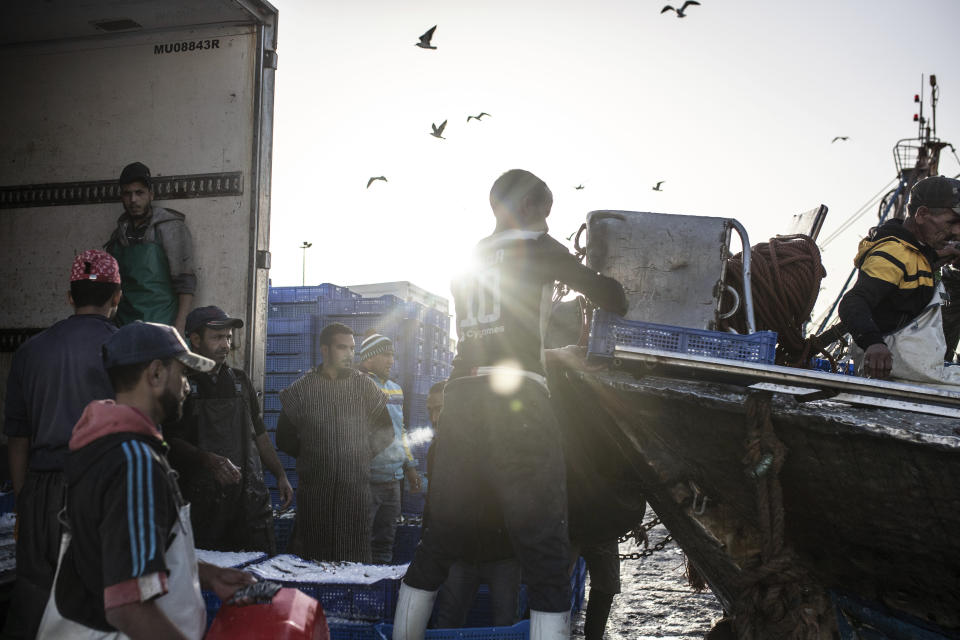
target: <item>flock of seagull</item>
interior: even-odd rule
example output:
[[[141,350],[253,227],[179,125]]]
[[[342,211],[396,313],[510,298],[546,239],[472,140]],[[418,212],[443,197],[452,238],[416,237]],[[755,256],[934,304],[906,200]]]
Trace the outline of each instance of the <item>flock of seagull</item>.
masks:
[[[436,51],[437,47],[431,43],[438,25],[434,25],[419,37],[415,45],[420,48]],[[660,13],[662,14],[671,11],[675,12],[677,18],[684,18],[688,7],[701,5],[697,0],[686,0],[679,9],[669,5],[664,6]],[[432,122],[430,135],[439,139],[447,139],[442,135],[449,121],[445,120],[438,125]],[[481,112],[477,115],[468,115],[466,120],[467,124],[472,120],[480,121],[484,117],[492,117],[488,112]],[[369,178],[366,186],[367,190],[376,181],[389,182],[385,176],[374,176]],[[666,182],[661,179],[651,189],[659,192],[664,190],[660,187]],[[838,141],[847,141],[849,136],[835,136],[831,142],[832,144]],[[579,184],[573,188],[580,191],[585,188],[583,184]]]

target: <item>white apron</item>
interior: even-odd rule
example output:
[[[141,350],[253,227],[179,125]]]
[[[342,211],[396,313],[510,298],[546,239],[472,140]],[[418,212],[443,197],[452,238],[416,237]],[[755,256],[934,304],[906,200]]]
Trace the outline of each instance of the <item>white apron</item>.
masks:
[[[190,516],[190,504],[181,506],[173,531],[175,537],[163,556],[169,572],[167,584],[168,592],[155,600],[158,607],[181,633],[192,640],[200,640],[206,631],[206,612],[201,593]],[[53,588],[44,613],[37,636],[38,640],[69,638],[73,640],[121,640],[129,638],[119,631],[101,631],[64,618],[57,609],[55,599],[55,587],[63,557],[72,537],[66,532],[62,537],[58,566]]]
[[[960,367],[945,366],[946,343],[943,329],[941,309],[941,298],[943,287],[941,282],[935,291],[930,303],[920,314],[904,327],[882,338],[892,354],[893,361],[890,379],[895,381],[942,386],[960,385]],[[854,361],[857,374],[862,376],[864,353],[851,339],[849,353]]]

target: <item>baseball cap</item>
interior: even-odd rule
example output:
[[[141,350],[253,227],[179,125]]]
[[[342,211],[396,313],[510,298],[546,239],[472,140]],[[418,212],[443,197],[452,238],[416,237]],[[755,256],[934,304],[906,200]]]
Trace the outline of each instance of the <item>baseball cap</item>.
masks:
[[[120,284],[121,280],[118,263],[113,256],[101,250],[87,250],[76,256],[73,262],[71,271],[70,282],[85,281],[90,281]]]
[[[189,368],[204,372],[212,370],[217,364],[212,360],[191,352],[182,338],[174,327],[164,324],[143,322],[138,320],[122,327],[105,342],[102,348],[102,355],[105,369],[121,366],[166,359],[173,357]]]
[[[185,331],[187,336],[205,326],[216,328],[240,328],[244,326],[243,320],[229,317],[223,310],[216,306],[212,306],[199,307],[192,310],[188,315],[185,321]]]
[[[953,179],[943,176],[930,176],[919,181],[911,188],[910,203],[919,206],[926,206],[930,208],[951,208],[955,213],[960,214],[960,180]]]
[[[147,187],[151,187],[151,174],[149,168],[141,162],[133,162],[124,167],[119,178],[118,184],[122,186],[133,182],[140,181],[144,183]]]

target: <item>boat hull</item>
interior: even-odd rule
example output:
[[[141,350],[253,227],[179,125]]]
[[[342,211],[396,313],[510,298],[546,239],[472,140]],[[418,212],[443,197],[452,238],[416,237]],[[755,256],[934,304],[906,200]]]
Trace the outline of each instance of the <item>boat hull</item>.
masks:
[[[592,437],[615,458],[629,460],[630,475],[728,612],[738,617],[738,625],[752,624],[762,633],[771,633],[777,620],[756,620],[770,615],[772,591],[793,602],[791,615],[804,617],[815,631],[799,637],[829,637],[834,631],[828,591],[844,592],[901,611],[948,632],[960,631],[960,439],[955,419],[823,401],[799,402],[789,395],[753,391],[741,386],[686,379],[634,376],[625,372],[555,369],[550,373],[554,403],[568,441],[567,452],[573,466],[583,454],[577,445]]]

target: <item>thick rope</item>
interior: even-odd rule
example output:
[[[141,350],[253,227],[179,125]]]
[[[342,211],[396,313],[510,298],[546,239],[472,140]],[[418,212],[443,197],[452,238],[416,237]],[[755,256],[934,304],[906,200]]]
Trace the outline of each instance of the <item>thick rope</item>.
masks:
[[[788,450],[774,433],[770,410],[770,394],[766,392],[751,393],[746,402],[746,421],[747,431],[746,452],[743,461],[746,473],[756,481],[757,513],[761,539],[760,557],[754,565],[745,567],[741,573],[739,593],[735,603],[735,627],[738,640],[765,640],[769,638],[788,640],[816,640],[830,636],[831,628],[829,621],[830,607],[822,588],[810,577],[797,557],[784,543],[784,515],[782,492],[779,475]]]
[[[812,338],[804,339],[803,325],[809,321],[819,292],[821,281],[826,275],[816,243],[807,235],[791,235],[772,238],[766,243],[761,243],[751,248],[751,279],[756,329],[771,330],[778,333],[777,363],[807,367],[810,357],[820,348]],[[742,253],[728,259],[726,279],[743,300]],[[741,333],[747,332],[743,303],[735,315],[721,323],[721,330],[733,329]]]

